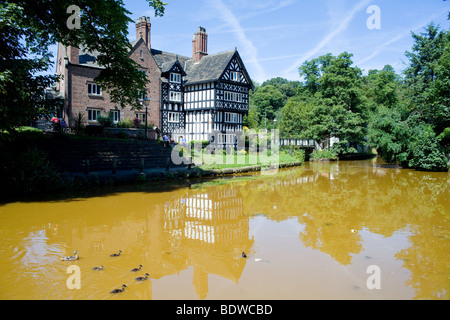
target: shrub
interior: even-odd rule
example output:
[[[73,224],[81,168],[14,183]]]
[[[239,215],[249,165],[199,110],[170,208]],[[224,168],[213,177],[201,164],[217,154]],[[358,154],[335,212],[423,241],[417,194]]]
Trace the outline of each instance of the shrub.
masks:
[[[137,129],[139,129],[141,126],[141,121],[136,117],[132,119],[132,126]]]
[[[337,160],[338,158],[338,157],[337,153],[333,150],[327,149],[323,149],[325,150],[317,151],[315,153],[311,154],[310,159],[315,160],[325,159],[328,160]]]
[[[285,146],[281,147],[281,151],[285,152],[296,159],[296,160],[300,162],[304,162],[305,160],[305,151],[301,148],[297,146],[289,145],[291,146]]]
[[[4,153],[0,162],[0,169],[2,196],[30,196],[39,195],[59,190],[62,186],[62,182],[58,174],[53,165],[49,162],[45,153],[32,146],[29,146],[22,150],[10,150],[13,152]]]
[[[128,118],[124,120],[119,122],[117,126],[120,128],[133,128],[133,124],[131,119]]]
[[[108,112],[110,113],[106,116],[98,116],[97,118],[97,122],[105,127],[113,127],[114,123],[113,118],[113,116],[111,112]]]
[[[417,170],[428,171],[448,171],[447,159],[444,152],[439,144],[439,139],[436,138],[433,129],[427,126],[422,134],[416,137],[411,144],[409,149],[411,157],[409,161],[409,166]]]

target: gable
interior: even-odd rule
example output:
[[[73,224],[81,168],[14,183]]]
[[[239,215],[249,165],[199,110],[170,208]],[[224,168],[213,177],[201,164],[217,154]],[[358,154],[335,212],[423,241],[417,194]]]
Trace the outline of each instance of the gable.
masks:
[[[167,73],[176,73],[180,74],[185,75],[185,72],[182,67],[179,61],[177,59],[170,69],[168,69]]]
[[[233,57],[230,61],[223,73],[220,79],[223,80],[235,82],[253,87],[253,86],[252,82],[244,65],[237,51]],[[237,80],[232,78],[232,73],[238,73],[238,78]]]

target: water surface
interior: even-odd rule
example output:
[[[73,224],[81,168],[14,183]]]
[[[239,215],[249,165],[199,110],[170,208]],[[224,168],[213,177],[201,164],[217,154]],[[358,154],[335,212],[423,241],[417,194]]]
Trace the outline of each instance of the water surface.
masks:
[[[450,202],[448,173],[430,173],[384,168],[375,160],[354,162],[308,163],[302,167],[282,170],[274,176],[245,175],[231,179],[213,180],[203,183],[165,187],[161,185],[130,192],[122,191],[94,197],[83,197],[44,202],[13,203],[0,206],[0,299],[449,299],[450,281]],[[367,285],[368,267],[379,266],[381,288],[370,290]],[[69,289],[67,268],[72,265],[79,266],[81,289]],[[59,261],[60,257],[72,254],[77,249],[81,258],[74,262]],[[115,296],[108,292],[127,284],[125,292]],[[149,272],[149,280],[139,283],[133,279]],[[143,269],[135,274],[129,270],[143,264]],[[105,271],[92,271],[93,266],[105,266]],[[123,251],[121,257],[113,258],[109,254]],[[240,256],[245,250],[247,258]]]

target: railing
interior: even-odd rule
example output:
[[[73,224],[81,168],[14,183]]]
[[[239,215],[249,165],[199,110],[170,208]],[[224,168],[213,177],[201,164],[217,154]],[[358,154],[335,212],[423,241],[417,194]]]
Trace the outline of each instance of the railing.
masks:
[[[317,141],[310,139],[280,139],[280,145],[283,146],[296,146],[305,147],[314,148],[318,150],[322,150],[322,148],[317,142]]]

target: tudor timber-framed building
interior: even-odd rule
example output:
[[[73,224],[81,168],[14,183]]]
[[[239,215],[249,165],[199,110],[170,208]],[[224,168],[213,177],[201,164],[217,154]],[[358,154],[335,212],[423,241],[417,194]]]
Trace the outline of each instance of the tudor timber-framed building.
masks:
[[[136,40],[131,43],[132,48],[129,54],[130,58],[139,64],[142,71],[146,73],[148,81],[145,96],[149,101],[147,115],[144,110],[134,111],[129,108],[120,109],[111,102],[108,94],[95,84],[95,79],[103,68],[96,63],[96,53],[87,52],[82,48],[64,47],[60,44],[58,48],[57,74],[64,75],[63,80],[56,87],[60,97],[65,97],[65,104],[61,117],[67,120],[68,126],[73,127],[77,113],[84,114],[89,125],[97,125],[96,117],[112,112],[114,122],[136,117],[143,121],[154,124],[162,134],[171,136],[178,142],[183,136],[187,142],[194,140],[208,140],[213,143],[228,145],[236,143],[236,137],[243,129],[243,117],[248,114],[249,100],[249,93],[254,87],[237,49],[209,55],[207,51],[207,34],[205,29],[200,26],[192,41],[192,57],[187,57],[151,48],[151,25],[149,17],[140,17],[136,24]]]

